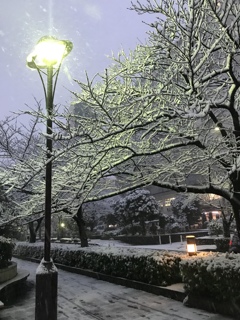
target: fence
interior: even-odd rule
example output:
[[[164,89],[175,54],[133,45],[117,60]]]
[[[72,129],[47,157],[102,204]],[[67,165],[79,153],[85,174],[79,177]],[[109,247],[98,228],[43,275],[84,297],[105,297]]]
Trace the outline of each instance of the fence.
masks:
[[[186,240],[186,236],[192,234],[190,235],[195,235],[195,237],[207,236],[208,235],[208,231],[206,230],[202,230],[204,231],[198,231],[183,233],[163,234],[164,235],[158,234],[160,235],[146,236],[120,236],[114,237],[114,240],[118,240],[127,243],[135,245],[148,245],[167,244],[177,242],[182,242]]]

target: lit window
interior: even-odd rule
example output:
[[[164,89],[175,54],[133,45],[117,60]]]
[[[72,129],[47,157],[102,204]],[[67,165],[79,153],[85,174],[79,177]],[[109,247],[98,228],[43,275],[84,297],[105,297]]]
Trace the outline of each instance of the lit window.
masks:
[[[220,196],[215,194],[209,194],[209,200],[215,200],[220,198]]]
[[[172,198],[166,199],[165,202],[165,207],[167,207],[171,206],[171,201],[175,199],[174,197]]]

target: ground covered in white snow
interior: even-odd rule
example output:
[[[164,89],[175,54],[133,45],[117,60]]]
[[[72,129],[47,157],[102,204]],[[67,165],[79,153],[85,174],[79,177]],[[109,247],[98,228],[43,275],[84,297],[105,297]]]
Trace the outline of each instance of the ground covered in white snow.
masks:
[[[104,247],[106,251],[106,247],[113,249],[114,248],[122,248],[126,247],[134,249],[146,249],[155,250],[172,251],[176,251],[185,253],[186,251],[186,241],[180,242],[176,242],[171,244],[153,245],[140,245],[136,246],[121,242],[117,240],[107,240],[96,239],[92,240],[89,240],[89,247],[90,247],[94,246],[95,248],[99,246],[101,249],[98,250],[103,250]],[[81,246],[78,244],[56,243],[52,243],[51,246],[52,248],[56,247],[59,248],[61,247],[65,249],[78,250]],[[202,246],[197,246],[197,250],[200,251],[204,251],[204,250],[208,251],[217,249],[215,245],[200,245]],[[36,242],[35,244],[31,244],[31,245],[38,246],[42,246],[44,242]],[[145,250],[141,250],[142,253]]]

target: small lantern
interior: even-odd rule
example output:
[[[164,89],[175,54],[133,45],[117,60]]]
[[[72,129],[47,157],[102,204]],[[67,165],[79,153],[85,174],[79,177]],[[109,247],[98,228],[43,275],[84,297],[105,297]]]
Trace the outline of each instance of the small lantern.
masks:
[[[191,235],[187,236],[186,235],[187,245],[187,251],[189,256],[196,255],[197,255],[197,251],[196,242],[195,236]]]

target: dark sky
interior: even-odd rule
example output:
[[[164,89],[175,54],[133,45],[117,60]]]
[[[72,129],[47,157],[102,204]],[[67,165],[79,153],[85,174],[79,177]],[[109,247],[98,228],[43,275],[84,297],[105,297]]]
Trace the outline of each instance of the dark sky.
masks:
[[[26,58],[40,38],[45,35],[51,34],[61,39],[67,39],[72,41],[74,45],[73,51],[64,61],[59,78],[55,99],[55,103],[67,105],[72,101],[71,96],[68,90],[77,90],[77,86],[72,79],[84,80],[86,70],[90,76],[102,71],[111,63],[106,56],[112,52],[116,53],[123,48],[127,51],[135,48],[140,41],[144,43],[147,38],[146,33],[150,28],[141,21],[151,22],[153,18],[149,15],[139,15],[134,11],[127,10],[131,5],[131,0],[43,0],[39,1],[25,0],[13,0],[5,1],[1,0],[0,23],[0,39],[1,43],[0,54],[1,100],[1,114],[0,119],[10,114],[11,111],[26,110],[25,103],[34,109],[34,97],[38,100],[43,99],[43,91],[39,77],[36,71],[32,71],[26,67]]]

